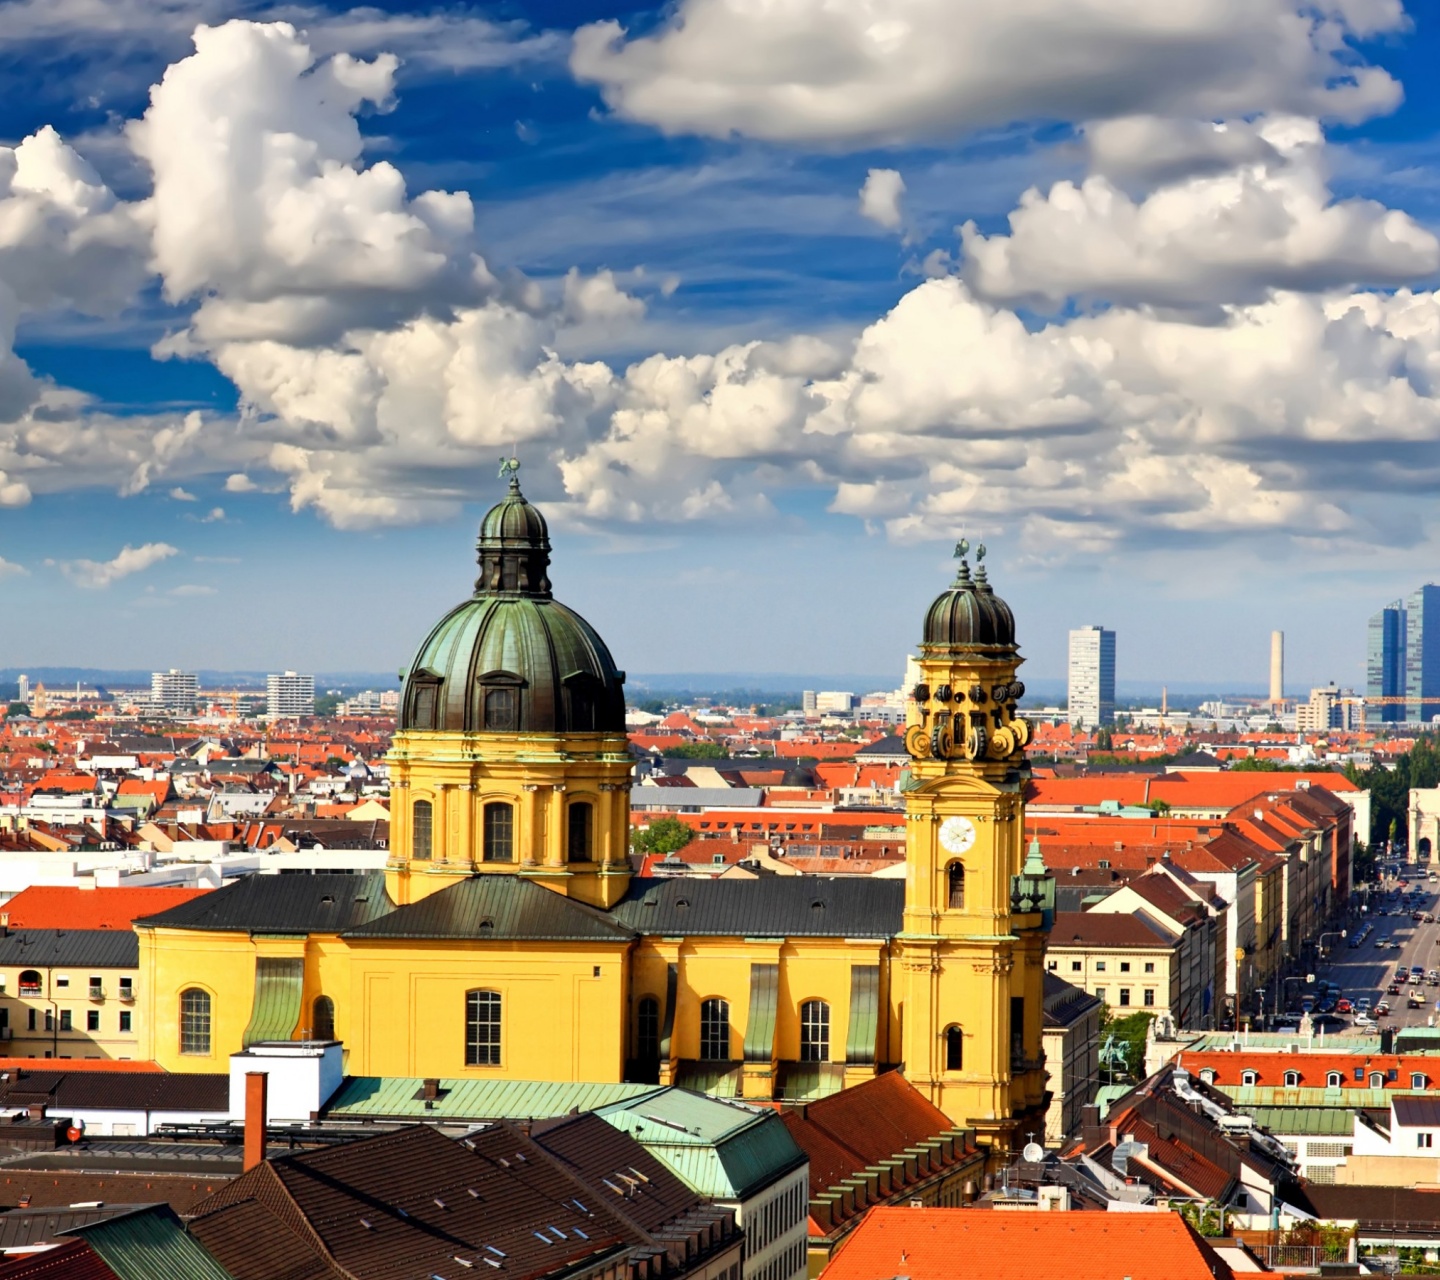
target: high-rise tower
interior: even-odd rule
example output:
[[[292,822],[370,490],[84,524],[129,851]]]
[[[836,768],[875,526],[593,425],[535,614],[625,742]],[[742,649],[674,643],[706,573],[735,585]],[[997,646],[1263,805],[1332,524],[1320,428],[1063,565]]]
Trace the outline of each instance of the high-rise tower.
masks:
[[[1407,598],[1405,612],[1405,672],[1406,720],[1427,723],[1440,714],[1440,586],[1428,584],[1419,588]]]
[[[1402,600],[1395,600],[1370,618],[1367,627],[1367,697],[1373,699],[1398,699],[1405,695],[1406,614]],[[1401,703],[1381,701],[1376,709],[1372,719],[1383,722],[1397,722],[1404,719],[1404,708]]]
[[[1053,915],[1054,884],[1035,846],[1027,858],[1023,849],[1023,789],[1029,773],[1024,751],[1031,729],[1015,712],[1025,687],[1015,676],[1020,663],[1011,611],[989,586],[982,562],[972,578],[962,541],[957,579],[929,608],[919,660],[922,679],[910,692],[905,743],[912,760],[906,781],[907,845],[906,896],[894,984],[902,992],[901,1035],[907,1077],[958,1123],[973,1127],[998,1150],[1009,1149],[1036,1121],[1046,1096],[1042,1044],[1044,944]]]
[[[1272,708],[1278,708],[1284,701],[1284,632],[1279,630],[1273,630],[1271,636],[1269,678],[1269,702]]]
[[[1116,639],[1115,632],[1096,625],[1070,630],[1068,656],[1068,717],[1071,723],[1084,728],[1091,728],[1113,723],[1115,714],[1115,671]]]

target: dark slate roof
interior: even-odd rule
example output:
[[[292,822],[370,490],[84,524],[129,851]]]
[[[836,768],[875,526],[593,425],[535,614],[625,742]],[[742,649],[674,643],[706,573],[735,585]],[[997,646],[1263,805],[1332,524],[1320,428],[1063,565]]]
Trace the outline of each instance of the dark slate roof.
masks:
[[[104,929],[98,930],[21,929],[9,931],[0,937],[0,966],[39,967],[60,965],[96,968],[135,968],[138,964],[138,940],[131,930]]]
[[[346,938],[589,940],[627,941],[634,933],[604,913],[514,874],[485,874],[473,876],[372,921],[347,930]]]
[[[612,917],[642,934],[676,936],[688,935],[753,936],[890,937],[901,931],[905,885],[901,880],[849,877],[795,876],[749,880],[653,879],[637,878],[613,910]]]
[[[907,756],[908,752],[905,747],[903,738],[899,735],[892,734],[884,737],[862,747],[856,753],[857,758],[862,758],[877,756]]]
[[[1425,1096],[1397,1095],[1391,1101],[1398,1124],[1410,1127],[1421,1126],[1440,1126],[1440,1098]]]
[[[384,872],[373,871],[359,874],[322,873],[291,875],[251,874],[170,910],[135,921],[136,927],[171,927],[201,930],[234,931],[257,930],[276,933],[341,932],[366,923],[395,909],[385,890]]]
[[[54,1240],[62,1232],[129,1212],[141,1206],[106,1203],[102,1205],[70,1208],[11,1209],[0,1213],[0,1250],[10,1250]]]
[[[125,1110],[166,1110],[229,1113],[229,1074],[207,1073],[163,1073],[97,1070],[67,1073],[61,1065],[55,1070],[19,1070],[8,1073],[10,1078],[0,1083],[0,1108],[23,1107],[42,1102],[54,1110],[111,1108]]]

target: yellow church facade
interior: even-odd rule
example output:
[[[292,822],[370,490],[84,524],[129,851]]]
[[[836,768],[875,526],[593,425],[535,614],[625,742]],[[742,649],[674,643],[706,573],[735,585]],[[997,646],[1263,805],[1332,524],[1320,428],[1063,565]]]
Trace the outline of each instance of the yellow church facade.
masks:
[[[807,1099],[898,1067],[950,1117],[1002,1150],[1036,1127],[1047,1100],[1041,1034],[1044,945],[1054,881],[1022,842],[1027,725],[1016,715],[1018,654],[1010,611],[967,560],[927,613],[906,733],[907,877],[902,881],[836,877],[644,880],[633,874],[628,850],[631,759],[624,727],[623,675],[593,627],[552,598],[548,527],[510,472],[510,491],[482,522],[476,590],[430,630],[407,673],[391,765],[391,855],[384,875],[255,875],[138,924],[146,1054],[171,1071],[225,1071],[230,1054],[262,1039],[339,1039],[349,1075],[670,1082],[746,1099]]]

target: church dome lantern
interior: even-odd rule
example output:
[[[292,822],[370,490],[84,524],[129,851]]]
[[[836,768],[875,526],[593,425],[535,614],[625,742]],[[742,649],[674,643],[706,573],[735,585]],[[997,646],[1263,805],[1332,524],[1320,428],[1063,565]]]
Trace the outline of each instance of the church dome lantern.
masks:
[[[398,729],[536,734],[625,733],[623,678],[603,640],[588,622],[552,597],[549,569],[551,548],[545,516],[524,498],[518,480],[518,463],[512,458],[501,467],[510,480],[507,495],[482,518],[477,550],[480,571],[472,597],[452,609],[434,626],[420,647],[404,680]]]

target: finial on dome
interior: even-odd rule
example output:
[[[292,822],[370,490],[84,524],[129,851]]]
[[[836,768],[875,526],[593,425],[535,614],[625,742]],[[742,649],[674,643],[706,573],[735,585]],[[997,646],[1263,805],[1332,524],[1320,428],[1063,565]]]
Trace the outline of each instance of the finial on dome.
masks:
[[[977,566],[976,577],[976,583],[988,587],[988,573],[983,562],[987,553],[987,547],[982,543],[977,546],[976,553]]]
[[[967,557],[971,545],[968,539],[962,537],[955,547],[954,556],[959,562],[956,580],[957,584],[967,584],[971,582],[970,571]]]
[[[519,493],[518,473],[521,465],[518,459],[513,454],[508,459],[502,456],[500,460],[499,478],[504,479],[509,476],[509,487],[512,493]]]

